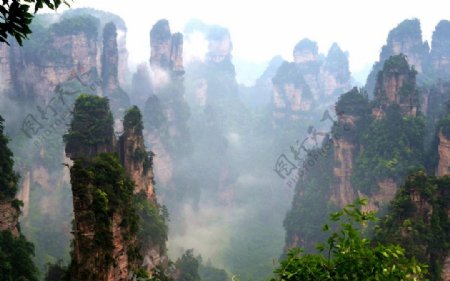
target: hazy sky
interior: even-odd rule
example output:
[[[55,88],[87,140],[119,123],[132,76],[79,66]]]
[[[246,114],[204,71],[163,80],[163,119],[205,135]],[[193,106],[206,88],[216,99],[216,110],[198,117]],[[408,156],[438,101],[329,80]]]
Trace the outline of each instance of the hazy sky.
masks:
[[[261,63],[270,60],[275,54],[280,54],[286,59],[291,60],[293,46],[301,39],[307,37],[318,42],[320,51],[326,53],[333,42],[337,42],[342,49],[349,52],[351,72],[356,72],[373,63],[378,57],[379,50],[385,42],[389,31],[405,18],[417,18],[421,20],[424,39],[430,39],[435,26],[441,18],[450,20],[450,6],[448,1],[440,0],[417,1],[391,0],[366,1],[362,0],[323,0],[307,1],[281,0],[273,1],[261,0],[257,1],[233,0],[218,1],[212,0],[94,0],[74,0],[72,7],[91,7],[111,11],[123,17],[128,25],[128,43],[131,63],[149,60],[149,30],[158,19],[165,18],[169,20],[172,31],[182,31],[188,19],[197,18],[211,24],[219,24],[229,28],[234,46],[233,54],[235,58]]]

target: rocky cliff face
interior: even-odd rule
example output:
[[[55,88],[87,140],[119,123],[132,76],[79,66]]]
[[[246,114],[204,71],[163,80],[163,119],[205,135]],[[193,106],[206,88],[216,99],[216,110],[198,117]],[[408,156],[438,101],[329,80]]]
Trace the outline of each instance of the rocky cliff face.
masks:
[[[25,71],[27,74],[27,84],[31,86],[31,91],[41,100],[48,101],[57,85],[67,80],[74,70],[78,73],[83,73],[97,67],[97,23],[95,19],[91,17],[85,16],[86,17],[63,21],[52,26],[51,30],[51,34],[48,39],[47,45],[40,50],[42,57],[27,67]],[[78,30],[74,29],[74,20],[83,21],[85,25]]]
[[[407,179],[404,184],[399,187],[399,190],[389,207],[389,213],[381,219],[379,229],[375,231],[375,238],[381,242],[399,244],[405,248],[408,255],[416,257],[418,261],[429,265],[428,271],[430,280],[449,280],[450,276],[448,263],[450,250],[448,246],[446,246],[449,240],[448,230],[449,220],[450,194],[448,191],[448,177],[443,177],[439,178],[432,176],[427,176],[424,171],[419,171],[410,175]]]
[[[94,9],[90,8],[78,8],[68,10],[63,13],[62,18],[73,17],[84,15],[91,15],[99,20],[99,26],[102,27],[111,22],[116,26],[117,30],[117,41],[119,57],[118,66],[118,77],[120,85],[126,85],[129,74],[128,63],[128,51],[126,47],[127,29],[125,22],[122,18],[117,15],[112,13]],[[98,57],[98,65],[100,65],[100,57]],[[100,39],[99,46],[102,48]],[[99,34],[101,34],[101,30],[99,30]]]
[[[65,137],[66,143],[66,151],[74,161],[71,171],[74,212],[74,250],[72,256],[71,272],[74,280],[126,280],[136,272],[145,259],[158,257],[158,261],[149,266],[145,264],[149,272],[162,263],[166,251],[164,234],[154,234],[144,227],[145,235],[140,235],[142,224],[156,224],[160,215],[154,191],[154,183],[152,165],[152,153],[146,151],[144,143],[142,117],[139,110],[136,106],[128,110],[124,116],[123,133],[117,141],[112,133],[113,127],[113,120],[105,99],[93,96],[81,95],[75,103],[74,116],[69,132]],[[156,212],[146,222],[138,219],[140,208],[154,208]],[[136,201],[143,194],[143,201]],[[117,159],[113,153],[119,155]],[[159,235],[156,239],[153,235]]]
[[[151,50],[150,61],[150,65],[155,68],[157,67],[165,70],[169,70],[171,64],[170,57],[171,59],[172,43],[172,36],[169,25],[168,21],[163,19],[158,21],[152,28],[150,32],[150,42]]]
[[[401,54],[405,55],[408,62],[419,74],[419,82],[426,81],[428,85],[430,81],[435,82],[439,79],[446,81],[447,77],[450,72],[449,53],[450,40],[448,39],[450,32],[450,22],[446,20],[440,21],[436,27],[432,37],[431,50],[427,41],[423,41],[419,19],[407,20],[402,22],[389,33],[386,44],[382,48],[380,55],[379,61],[375,63],[373,68],[369,76],[365,87],[369,94],[372,94],[375,88],[378,72],[381,70],[384,63],[389,57]]]
[[[442,280],[449,280],[450,278],[450,252],[445,259],[443,265],[442,273],[441,276]]]
[[[127,75],[119,75],[126,71],[125,27],[117,18],[103,15],[97,11],[84,13],[77,10],[72,10],[50,24],[39,25],[39,21],[34,21],[33,33],[23,48],[17,48],[13,43],[10,48],[3,44],[0,48],[0,78],[3,82],[0,95],[16,95],[11,98],[28,103],[32,107],[23,111],[24,115],[29,113],[42,127],[34,131],[28,131],[33,139],[20,142],[17,146],[28,148],[17,157],[25,162],[20,164],[20,170],[23,174],[20,197],[25,203],[22,220],[23,230],[33,241],[54,240],[50,248],[46,243],[38,243],[36,249],[37,259],[44,265],[45,256],[58,259],[68,252],[69,244],[71,207],[67,207],[66,201],[72,200],[70,194],[70,180],[67,176],[68,169],[61,165],[64,148],[61,141],[61,134],[66,130],[65,126],[69,121],[73,99],[82,92],[110,98],[114,102],[123,107],[127,103],[114,98],[123,93],[119,80]],[[69,155],[74,158],[82,156],[93,157],[101,153],[118,151],[119,146],[113,132],[109,131],[109,138],[102,143],[90,146],[73,146],[68,149]],[[153,186],[151,161],[147,161],[146,175],[138,176],[144,169],[135,161],[130,167],[129,171],[139,183],[140,190],[144,190],[150,202],[156,203]],[[121,221],[117,216],[112,219],[114,244],[117,245],[127,239],[119,235],[122,231]],[[126,243],[117,247],[112,254],[123,266],[121,258],[127,252]],[[125,146],[139,148],[131,143],[138,138],[130,136]],[[48,228],[38,232],[34,231],[36,226],[41,227],[45,223]],[[10,221],[18,215],[11,213],[4,221]],[[2,210],[9,208],[6,204],[2,204]],[[79,207],[83,217],[83,206]],[[148,159],[147,154],[141,160]],[[64,100],[59,100],[59,93]],[[163,244],[161,251],[166,248]],[[140,170],[133,173],[133,169]]]
[[[179,75],[183,75],[184,73],[183,58],[183,35],[180,33],[176,33],[172,35],[172,36],[171,57],[170,55],[171,66],[171,70],[174,74]]]
[[[348,54],[342,51],[340,47],[334,42],[328,53],[323,67],[322,74],[323,94],[326,96],[331,96],[335,97],[340,95],[344,93],[350,89],[351,85],[351,76],[349,68]]]
[[[190,144],[190,138],[187,123],[190,114],[188,106],[184,98],[184,70],[182,53],[183,51],[183,36],[179,33],[172,34],[167,20],[159,20],[152,28],[150,32],[151,53],[150,60],[150,65],[151,81],[145,77],[147,70],[146,66],[141,67],[140,74],[136,74],[133,89],[143,91],[139,93],[135,92],[135,96],[147,97],[143,111],[146,130],[145,135],[145,139],[151,144],[154,151],[158,156],[155,160],[155,171],[159,182],[164,185],[171,183],[173,172],[172,160],[175,156],[180,157],[188,153]]]
[[[23,48],[11,47],[1,45],[2,65],[0,76],[3,80],[3,89],[14,93],[16,99],[23,101],[45,103],[53,97],[55,87],[69,78],[74,72],[80,74],[97,67],[97,33],[98,23],[95,18],[88,16],[82,16],[75,18],[68,18],[52,25],[47,29],[37,25],[32,27],[34,32],[30,39],[26,41]],[[77,25],[77,21],[83,23]]]
[[[442,213],[447,215],[447,222],[450,217],[450,199],[448,190],[438,188],[432,196],[437,196],[443,200],[443,204],[437,204],[425,196],[418,187],[417,191],[413,189],[410,193],[410,198],[416,208],[416,216],[421,218],[429,228],[433,229],[433,231],[438,231],[433,224],[433,217],[439,216]],[[429,254],[429,259],[437,259],[435,262],[441,264],[441,267],[436,268],[441,272],[437,272],[434,264],[430,270],[435,274],[440,276],[443,280],[450,280],[450,249],[445,247],[438,252],[434,249],[429,249],[430,245],[424,245],[424,248],[428,248],[427,251]],[[448,239],[448,233],[443,233],[444,238],[446,234]],[[445,175],[449,175],[448,171]],[[441,255],[441,257],[437,256]]]
[[[0,92],[6,96],[13,97],[12,88],[13,90],[13,77],[14,65],[10,60],[15,58],[14,50],[18,48],[16,43],[12,43],[10,46],[3,44],[0,45],[0,82],[1,80],[0,86]]]
[[[423,42],[421,29],[419,20],[415,19],[410,20],[406,20],[401,23],[389,33],[386,44],[382,48],[379,60],[374,66],[371,73],[369,74],[365,88],[370,95],[373,93],[377,79],[377,74],[382,68],[385,61],[389,59],[389,57],[401,54],[405,55],[410,66],[414,67],[414,69],[420,73],[426,72],[428,71],[429,57],[429,46],[427,42]]]
[[[191,98],[192,106],[196,109],[202,109],[209,105],[217,106],[221,102],[227,103],[226,107],[231,103],[239,104],[238,93],[238,87],[236,79],[236,74],[234,65],[232,61],[232,54],[233,46],[229,30],[225,27],[213,25],[214,26],[204,25],[204,27],[196,31],[203,33],[208,45],[207,51],[204,57],[197,60],[191,61],[186,79],[188,84],[187,91],[192,92],[194,96]]]
[[[122,193],[116,194],[117,198],[111,197],[110,193],[102,187],[101,179],[87,175],[86,171],[92,172],[102,166],[102,158],[97,157],[80,163],[76,160],[74,165],[71,169],[74,211],[74,236],[72,258],[72,263],[69,270],[72,280],[127,280],[132,270],[137,268],[138,262],[129,255],[138,246],[129,225],[124,220],[130,215],[122,208],[131,206],[121,198],[125,195],[128,184],[124,183]],[[104,166],[102,170],[95,171],[98,173],[108,172],[108,167]],[[121,178],[120,173],[113,178]],[[112,179],[113,184],[120,184]],[[108,165],[115,165],[114,161]],[[103,154],[103,158],[108,157]]]
[[[386,61],[390,56],[402,54],[406,55],[409,65],[414,67],[418,72],[423,72],[423,69],[425,61],[428,57],[429,48],[428,43],[423,42],[421,29],[419,20],[415,19],[411,20],[406,20],[401,23],[389,33],[386,45],[382,49],[380,56],[380,61]]]
[[[333,104],[339,96],[350,89],[350,82],[351,80],[347,55],[341,50],[337,44],[333,44],[326,56],[319,54],[317,44],[309,39],[303,39],[294,47],[293,56],[293,62],[281,64],[275,76],[273,76],[272,99],[273,116],[275,124],[285,119],[292,120],[299,120],[301,115],[314,109],[322,109]]]
[[[405,56],[401,55],[393,56],[383,65],[383,70],[379,72],[374,94],[376,99],[379,103],[379,107],[374,109],[373,113],[376,118],[380,118],[383,114],[382,109],[393,104],[397,104],[400,106],[402,114],[410,116],[416,116],[418,112],[419,102],[418,93],[416,89],[416,71],[409,67]]]
[[[441,80],[433,85],[419,88],[422,94],[423,92],[422,99],[421,109],[426,116],[431,120],[438,120],[443,112],[445,111],[446,104],[450,99],[450,82],[443,81]]]
[[[392,180],[388,178],[378,182],[378,191],[368,196],[358,191],[358,196],[362,198],[367,198],[368,200],[367,205],[363,206],[363,211],[375,211],[375,212],[379,211],[382,207],[388,205],[394,197],[396,193],[397,189],[397,183]]]
[[[103,86],[103,90],[109,94],[113,93],[119,85],[118,84],[118,62],[119,58],[118,54],[117,37],[117,30],[115,24],[111,22],[106,24],[103,30],[103,50],[101,58],[102,68],[101,74]]]
[[[297,120],[301,119],[301,113],[305,112],[310,110],[313,97],[310,89],[297,66],[293,63],[284,62],[278,69],[277,73],[272,80],[273,86],[272,90],[273,116],[274,127],[281,120]]]
[[[450,38],[450,22],[446,20],[441,20],[436,27],[432,37],[432,46],[430,54],[432,72],[434,73],[435,78],[440,78],[448,81],[448,77],[450,74]]]
[[[218,27],[213,27],[209,32],[207,36],[208,42],[208,47],[207,60],[214,63],[229,62],[231,61],[232,46],[231,37],[229,32],[226,28]]]
[[[152,28],[150,34],[150,44],[151,48],[150,65],[154,71],[161,70],[175,74],[180,75],[184,74],[182,56],[183,36],[179,33],[172,34],[167,20],[164,19],[157,22]]]
[[[118,52],[119,56],[118,67],[118,74],[119,84],[122,85],[126,85],[127,81],[128,76],[129,77],[130,73],[128,65],[128,51],[126,46],[126,42],[127,34],[125,26],[124,28],[120,29],[119,27],[117,30],[117,36]]]
[[[450,173],[450,140],[441,132],[439,132],[438,139],[439,137],[438,152],[439,157],[438,166],[436,172],[436,176],[440,176],[449,175]]]
[[[4,119],[0,114],[0,165],[2,174],[0,178],[0,231],[10,231],[15,237],[19,237],[19,222],[18,222],[20,211],[20,202],[15,199],[17,191],[19,176],[15,173],[14,168],[13,154],[9,148],[8,145],[9,140],[4,133]]]
[[[156,197],[154,191],[153,160],[153,152],[147,152],[144,142],[144,137],[142,132],[142,128],[139,128],[139,124],[134,124],[132,118],[142,119],[138,111],[137,107],[133,107],[127,114],[127,119],[124,120],[124,131],[119,140],[119,145],[120,157],[123,165],[128,174],[134,181],[136,186],[134,191],[135,193],[144,192],[148,200],[156,203]]]
[[[386,118],[386,110],[393,106],[399,106],[401,116],[417,117],[419,110],[419,94],[416,85],[416,71],[410,67],[405,56],[401,55],[396,55],[389,58],[385,63],[382,70],[378,74],[378,78],[375,87],[375,101],[372,107],[372,118],[377,122],[382,119]],[[393,177],[387,177],[376,182],[378,187],[375,192],[368,194],[358,191],[358,196],[368,198],[368,203],[364,208],[371,211],[377,211],[383,206],[389,203],[394,197],[396,193],[398,184]]]
[[[356,145],[344,137],[334,140],[334,161],[333,176],[337,179],[331,188],[332,192],[330,200],[338,206],[342,207],[353,202],[356,197],[356,193],[351,184],[351,177],[353,169],[353,163],[356,152],[357,154],[357,149]],[[341,126],[350,129],[354,128],[355,122],[355,116],[345,114],[340,116],[338,121]]]
[[[320,94],[320,76],[321,66],[322,62],[317,58],[319,57],[317,43],[312,41],[308,39],[302,39],[294,48],[293,55],[295,64],[299,69],[305,81],[308,85],[312,94],[314,99],[317,100]]]
[[[10,95],[14,99],[31,103],[45,104],[53,97],[56,86],[74,76],[84,83],[86,73],[93,70],[100,74],[101,70],[106,71],[108,77],[103,85],[85,85],[94,89],[97,95],[111,95],[126,100],[128,96],[120,89],[119,82],[123,82],[128,74],[126,42],[126,28],[123,22],[118,16],[89,9],[76,9],[64,13],[59,20],[52,24],[41,24],[38,19],[32,26],[33,33],[24,44],[23,48],[19,48],[14,44],[0,46],[0,78],[2,82],[1,95]],[[103,33],[101,29],[105,25],[104,43],[99,38],[99,34]],[[108,59],[104,60],[101,55],[103,52]],[[114,28],[119,23],[119,29]],[[107,19],[114,22],[108,23]]]
[[[119,53],[117,41],[117,29],[113,22],[108,22],[103,29],[103,50],[101,58],[101,68],[102,86],[103,94],[109,98],[112,110],[117,118],[119,118],[124,114],[125,108],[129,107],[130,102],[128,96],[120,86],[118,77],[119,69]]]
[[[15,199],[10,199],[4,200],[0,200],[0,231],[10,231],[13,235],[17,237],[19,235],[19,231],[18,227],[19,223],[19,216],[20,212],[19,212],[18,208],[13,206],[13,200]]]

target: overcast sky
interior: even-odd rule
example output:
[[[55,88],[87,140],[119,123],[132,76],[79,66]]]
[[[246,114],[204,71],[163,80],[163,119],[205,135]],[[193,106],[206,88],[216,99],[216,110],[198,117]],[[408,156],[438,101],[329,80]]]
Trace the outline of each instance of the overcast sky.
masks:
[[[429,40],[436,24],[442,19],[450,19],[450,6],[448,1],[442,0],[413,1],[397,0],[379,0],[375,1],[353,0],[316,0],[312,1],[274,0],[228,0],[224,1],[206,0],[94,0],[75,0],[71,8],[90,7],[110,11],[119,15],[125,19],[128,29],[128,46],[131,63],[149,60],[149,30],[158,19],[165,18],[169,20],[172,31],[182,31],[186,22],[191,19],[196,18],[210,24],[219,24],[229,28],[234,46],[233,58],[261,63],[268,61],[275,55],[279,54],[291,61],[293,46],[301,39],[307,37],[318,42],[320,52],[326,53],[333,42],[337,42],[349,55],[351,71],[356,72],[373,63],[378,57],[379,50],[385,42],[389,31],[404,19],[417,18],[421,20],[423,35],[425,39]]]

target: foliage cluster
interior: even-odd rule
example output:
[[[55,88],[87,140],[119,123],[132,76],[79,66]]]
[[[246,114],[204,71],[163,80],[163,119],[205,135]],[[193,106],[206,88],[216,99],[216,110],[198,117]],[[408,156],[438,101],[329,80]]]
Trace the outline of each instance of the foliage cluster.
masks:
[[[341,114],[351,115],[356,117],[360,117],[364,115],[370,114],[370,112],[368,96],[363,92],[354,87],[352,90],[340,96],[335,106],[335,109],[339,116]]]
[[[96,40],[98,36],[98,32],[99,20],[91,15],[78,15],[80,16],[69,17],[63,18],[61,21],[50,26],[50,33],[53,33],[59,36],[75,35],[85,33],[88,38]]]
[[[141,244],[141,248],[147,249],[155,245],[164,245],[167,240],[168,234],[168,228],[166,222],[168,219],[167,212],[164,206],[160,206],[159,204],[152,202],[148,200],[145,193],[141,192],[141,193],[135,195],[133,201],[133,206],[136,210],[137,215],[139,216],[138,239]]]
[[[133,181],[127,176],[116,155],[111,153],[102,153],[91,160],[83,159],[77,159],[71,169],[71,180],[74,196],[78,196],[81,202],[89,202],[91,209],[83,220],[87,223],[95,226],[95,234],[92,247],[101,251],[107,252],[113,248],[112,233],[112,220],[114,214],[120,214],[122,218],[121,226],[125,240],[131,238],[138,230],[138,216],[132,202],[134,186]]]
[[[14,0],[10,1],[3,1],[3,3],[0,7],[0,12],[2,20],[0,23],[0,42],[9,44],[8,41],[8,36],[13,36],[21,46],[23,42],[31,32],[30,25],[35,14],[44,7],[55,10],[62,4],[68,5],[68,1],[62,0],[29,0],[23,1]]]
[[[17,187],[19,176],[18,174],[14,172],[14,163],[12,151],[7,147],[9,140],[4,134],[4,119],[0,116],[0,177],[0,200],[5,199],[11,199],[15,197],[17,191]]]
[[[87,8],[79,8],[66,10],[62,15],[61,17],[62,19],[66,18],[75,17],[82,15],[86,15],[87,14],[99,19],[100,21],[100,26],[103,26],[110,22],[113,22],[118,29],[123,30],[127,30],[125,22],[121,17],[115,14],[101,10],[85,7]]]
[[[194,256],[193,251],[193,249],[188,249],[180,258],[179,257],[175,263],[175,265],[179,273],[178,278],[177,276],[176,281],[201,281],[201,279],[198,271],[200,263],[198,259]]]
[[[143,126],[142,116],[140,111],[138,107],[134,106],[127,110],[125,114],[123,123],[124,129],[133,129],[136,133],[141,134],[144,127]]]
[[[387,59],[383,66],[383,73],[387,73],[386,74],[395,72],[398,73],[409,73],[410,69],[406,56],[404,54],[401,54],[397,55],[391,56],[388,60]]]
[[[114,136],[113,127],[113,118],[109,108],[108,99],[96,96],[82,94],[76,99],[73,114],[73,119],[67,134],[64,135],[63,138],[66,144],[66,151],[70,152],[77,151],[79,147],[84,146],[88,147],[108,144]]]
[[[350,91],[340,96],[335,106],[335,109],[339,117],[348,116],[352,121],[344,119],[340,120],[332,126],[331,133],[334,139],[338,139],[343,138],[354,144],[359,144],[364,134],[365,129],[372,122],[371,109],[368,98],[365,92],[359,90],[355,87]]]
[[[209,260],[205,264],[200,256],[196,258],[199,260],[199,274],[202,281],[225,281],[229,280],[227,272],[223,269],[220,269],[213,266]]]
[[[56,263],[52,264],[47,264],[47,271],[45,275],[44,281],[62,281],[65,276],[67,269],[64,265],[63,266],[62,260],[58,260]]]
[[[450,230],[450,222],[448,216],[448,208],[450,200],[450,193],[448,188],[450,185],[450,179],[448,176],[440,178],[432,176],[428,176],[422,169],[408,176],[406,181],[399,189],[394,200],[390,203],[387,215],[383,217],[375,232],[375,240],[384,243],[396,243],[407,249],[407,256],[412,257],[416,257],[419,261],[429,265],[429,273],[428,277],[432,280],[441,280],[440,276],[444,260],[450,248],[450,237],[448,234]]]
[[[316,245],[321,254],[302,254],[302,250],[296,249],[290,251],[286,260],[282,261],[280,266],[273,272],[277,275],[271,280],[309,280],[313,281],[320,280],[384,280],[423,280],[426,267],[406,257],[404,249],[397,245],[386,245],[380,244],[372,245],[370,240],[362,236],[361,229],[375,219],[375,214],[363,212],[359,209],[366,201],[359,200],[339,211],[330,215],[331,221],[340,223],[339,229],[330,233],[326,243]],[[331,231],[327,224],[322,227],[325,232]]]
[[[200,255],[194,256],[194,249],[187,249],[183,255],[174,263],[178,273],[175,281],[225,281],[229,280],[227,272],[225,270],[214,267],[209,260],[205,263]]]
[[[38,281],[38,271],[33,262],[34,250],[33,244],[27,241],[23,234],[15,238],[10,231],[2,231],[0,234],[0,276],[2,281]]]
[[[386,116],[382,119],[373,121],[364,131],[360,145],[365,148],[356,158],[354,170],[352,176],[352,185],[369,195],[370,194],[377,191],[377,183],[382,180],[388,178],[396,180],[402,180],[411,171],[423,165],[424,161],[424,149],[425,121],[423,117],[403,117],[400,112],[399,105],[391,105],[386,110]]]
[[[60,36],[71,35],[85,34],[89,39],[96,40],[98,25],[99,27],[98,19],[86,14],[72,17],[65,17],[59,22],[53,24],[47,27],[40,19],[44,16],[35,16],[38,21],[34,22],[30,25],[32,32],[28,40],[23,43],[23,52],[26,60],[30,62],[34,62],[41,65],[52,63],[70,65],[72,62],[71,50],[65,46],[62,48],[57,48],[53,45],[58,39],[54,35]]]

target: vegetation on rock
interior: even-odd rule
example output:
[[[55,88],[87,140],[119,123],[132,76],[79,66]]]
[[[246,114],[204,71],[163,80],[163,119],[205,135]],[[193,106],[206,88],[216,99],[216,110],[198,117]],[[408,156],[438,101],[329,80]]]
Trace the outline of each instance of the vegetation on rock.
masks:
[[[0,200],[5,199],[9,199],[13,198],[16,194],[17,190],[17,186],[19,177],[17,173],[14,172],[13,168],[14,164],[13,155],[11,151],[7,145],[9,141],[7,137],[4,134],[4,119],[0,115],[0,177]]]
[[[76,99],[73,114],[73,119],[67,134],[64,135],[64,140],[66,144],[66,152],[77,151],[77,147],[82,146],[93,146],[106,145],[110,143],[112,137],[114,137],[113,126],[113,118],[109,108],[108,100],[105,98],[89,95],[82,94]]]
[[[339,223],[338,228],[330,233],[325,244],[318,244],[317,249],[321,252],[317,254],[302,254],[302,250],[296,249],[290,251],[288,256],[274,272],[276,276],[271,280],[309,280],[313,281],[320,280],[384,280],[422,280],[426,272],[426,267],[407,257],[404,249],[397,245],[386,245],[380,244],[372,245],[370,240],[363,236],[362,229],[371,221],[375,220],[375,213],[367,213],[360,210],[365,201],[359,200],[352,204],[347,206],[340,211],[330,215],[331,221]],[[331,229],[329,225],[325,224],[322,229],[327,233]]]
[[[426,276],[432,280],[441,280],[440,276],[444,260],[447,255],[450,248],[450,238],[449,233],[450,227],[450,223],[448,215],[449,210],[450,196],[449,188],[450,184],[450,177],[446,176],[441,178],[427,175],[422,169],[410,175],[409,175],[405,183],[401,185],[394,199],[389,205],[388,213],[384,216],[375,231],[375,240],[384,243],[392,243],[399,244],[407,250],[406,256],[416,258],[421,262],[429,265],[429,274]]]
[[[18,280],[29,281],[38,281],[38,271],[33,262],[34,252],[34,247],[32,243],[28,242],[24,236],[19,232],[18,236],[13,235],[12,231],[6,230],[0,231],[0,279],[6,281],[14,281]],[[0,200],[0,204],[11,204],[18,214],[23,203],[13,197],[16,197],[18,176],[13,169],[14,161],[12,151],[7,147],[8,139],[4,134],[4,119],[0,115]]]
[[[374,120],[368,127],[364,128],[364,132],[360,144],[365,148],[356,158],[352,179],[353,186],[367,194],[375,193],[378,189],[378,183],[383,180],[388,178],[398,180],[404,179],[409,172],[423,165],[424,161],[424,149],[425,121],[422,117],[403,117],[400,113],[400,108],[396,105],[392,105],[386,109],[386,116],[380,120]]]

